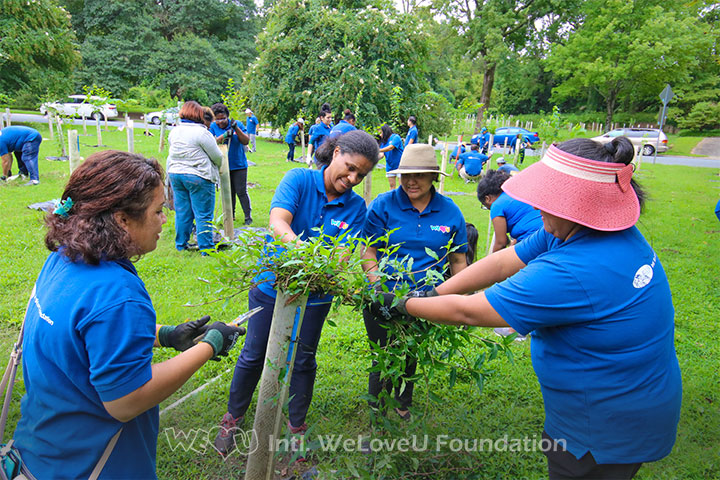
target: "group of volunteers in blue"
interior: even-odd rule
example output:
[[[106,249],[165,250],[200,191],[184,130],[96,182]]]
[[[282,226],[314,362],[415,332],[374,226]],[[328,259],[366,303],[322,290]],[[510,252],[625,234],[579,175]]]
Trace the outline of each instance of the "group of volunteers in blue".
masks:
[[[478,201],[490,211],[496,238],[492,254],[468,266],[466,224],[461,210],[433,187],[441,172],[433,146],[419,143],[415,118],[411,117],[406,141],[384,126],[380,141],[355,127],[355,118],[348,110],[334,127],[328,105],[310,131],[310,154],[318,168],[291,168],[277,187],[270,206],[270,237],[291,245],[319,235],[379,238],[389,233],[389,244],[400,245],[392,256],[413,258],[415,275],[403,279],[413,290],[392,308],[396,281],[382,281],[379,270],[385,246],[377,243],[363,252],[365,274],[382,299],[367,306],[362,313],[370,343],[386,346],[389,322],[424,322],[512,329],[522,336],[532,334],[532,359],[544,399],[546,417],[543,434],[554,447],[546,451],[549,478],[632,478],[643,463],[659,460],[670,453],[676,437],[682,391],[679,366],[674,347],[674,313],[668,280],[657,256],[636,227],[645,195],[632,177],[633,144],[622,136],[603,146],[589,139],[574,139],[551,147],[542,160],[515,174],[490,170],[478,183]],[[207,360],[226,355],[244,330],[204,318],[174,326],[158,326],[152,302],[131,261],[154,250],[165,220],[162,168],[154,161],[126,152],[108,151],[91,155],[71,176],[57,210],[46,218],[49,255],[34,287],[25,320],[23,371],[26,392],[13,442],[29,470],[42,478],[86,478],[99,467],[103,478],[155,478],[159,403],[181,387]],[[204,181],[212,182],[216,173],[217,142],[227,141],[237,157],[249,140],[242,122],[231,121],[225,108],[213,105],[214,119],[207,131],[194,108],[180,109],[187,134],[172,141],[167,170],[176,193],[176,224],[183,216],[177,209],[185,200],[191,204],[200,242],[203,216],[195,207],[207,201]],[[263,272],[249,293],[248,308],[265,307],[249,320],[247,335],[235,366],[227,406],[213,445],[222,456],[230,455],[261,375],[276,296],[272,272]],[[290,389],[288,429],[293,434],[304,435],[317,371],[316,352],[331,298],[319,292],[310,296],[302,323]],[[410,419],[416,359],[405,358],[404,382],[394,385],[375,371],[369,375],[370,407],[384,416],[391,405],[399,418]],[[368,205],[353,191],[384,156],[391,188]],[[173,347],[183,353],[153,366],[152,347]],[[287,131],[288,161],[294,161],[295,136],[305,128],[300,118]],[[429,268],[452,276],[435,287],[425,280]],[[175,246],[186,248],[187,218]],[[471,148],[481,156],[483,131]],[[247,163],[237,162],[235,170],[247,170]],[[202,150],[210,165],[198,161]],[[241,183],[247,173],[235,174]]]

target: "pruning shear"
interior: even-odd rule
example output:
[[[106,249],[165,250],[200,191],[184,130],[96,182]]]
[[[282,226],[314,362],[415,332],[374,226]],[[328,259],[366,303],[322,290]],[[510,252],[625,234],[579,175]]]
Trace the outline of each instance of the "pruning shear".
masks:
[[[262,306],[258,306],[242,314],[227,324],[235,327],[239,327],[248,321],[252,317],[256,314],[263,310],[265,308]],[[203,338],[204,334],[202,334],[195,338],[194,341],[196,344]]]

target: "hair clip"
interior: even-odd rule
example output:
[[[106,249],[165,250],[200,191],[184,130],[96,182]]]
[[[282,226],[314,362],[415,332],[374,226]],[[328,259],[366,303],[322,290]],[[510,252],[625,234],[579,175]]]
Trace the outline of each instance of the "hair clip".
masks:
[[[66,200],[61,200],[58,204],[53,213],[67,219],[69,212],[73,205],[73,200],[68,196]]]

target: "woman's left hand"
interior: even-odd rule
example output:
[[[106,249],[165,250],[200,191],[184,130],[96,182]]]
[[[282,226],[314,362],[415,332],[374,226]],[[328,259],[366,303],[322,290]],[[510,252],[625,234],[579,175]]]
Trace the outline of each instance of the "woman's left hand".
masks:
[[[203,335],[208,329],[207,323],[210,321],[211,317],[206,315],[197,320],[189,321],[173,327],[167,326],[161,327],[158,337],[159,342],[161,346],[172,347],[179,351],[184,351],[192,347],[196,344],[195,339],[199,336]]]

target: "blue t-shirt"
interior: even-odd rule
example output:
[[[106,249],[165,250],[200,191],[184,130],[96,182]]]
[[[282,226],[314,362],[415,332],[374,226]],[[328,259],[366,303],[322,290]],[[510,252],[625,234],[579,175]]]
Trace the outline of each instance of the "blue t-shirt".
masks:
[[[232,130],[233,134],[230,138],[224,140],[223,143],[227,145],[229,143],[228,155],[229,169],[230,171],[242,169],[246,169],[248,167],[245,149],[235,134],[234,129],[232,129],[229,122],[227,127],[223,129],[214,122],[212,122],[209,129],[212,134],[216,137],[222,135],[225,131]],[[242,121],[237,121],[237,126],[242,132],[247,133],[247,131]]]
[[[9,153],[22,151],[23,145],[28,142],[34,141],[42,138],[40,133],[36,130],[32,128],[23,126],[11,126],[0,129],[0,156]]]
[[[410,284],[414,289],[428,290],[433,286],[425,285],[426,269],[431,268],[442,273],[447,263],[446,247],[452,238],[452,246],[460,246],[455,252],[462,253],[467,252],[467,236],[465,220],[461,211],[451,199],[440,194],[432,187],[432,198],[423,212],[418,212],[401,186],[375,198],[368,208],[367,216],[363,230],[363,237],[380,237],[390,230],[397,229],[389,237],[389,243],[401,245],[392,258],[401,259],[407,255],[413,260],[412,271],[416,273],[411,277],[405,276],[404,281]],[[425,252],[426,247],[435,252],[442,259],[439,263]],[[394,289],[396,282],[391,280],[386,283],[389,289]],[[392,274],[395,270],[389,265],[386,273]],[[380,248],[385,245],[376,244]]]
[[[339,136],[350,131],[356,130],[356,127],[352,125],[348,122],[342,119],[339,123],[332,128],[329,134],[329,138],[334,138]]]
[[[255,135],[257,131],[257,127],[259,123],[258,119],[257,118],[254,114],[250,114],[252,115],[246,117],[247,129],[247,133]]]
[[[471,176],[475,176],[480,175],[483,166],[489,157],[476,151],[470,151],[460,155],[460,157],[457,162],[457,166],[464,166],[467,174]]]
[[[544,230],[540,230],[515,247],[515,252],[527,266],[508,279],[487,289],[485,295],[492,306],[509,325],[523,335],[533,332],[531,351],[533,366],[541,386],[546,412],[545,429],[552,438],[566,440],[568,451],[578,458],[590,451],[598,463],[631,463],[655,461],[669,454],[675,441],[680,411],[682,391],[680,370],[674,346],[674,311],[670,288],[664,270],[655,253],[635,226],[620,232],[602,232],[584,228],[566,241],[560,241]]]
[[[509,173],[507,174],[512,174],[512,172],[519,172],[518,168],[511,164],[505,163],[497,168],[497,171],[504,172]]]
[[[350,189],[335,200],[329,201],[325,192],[324,175],[326,169],[324,165],[319,171],[305,168],[296,168],[288,171],[278,186],[271,202],[271,209],[278,207],[287,210],[294,215],[291,224],[292,231],[302,240],[319,236],[320,232],[313,229],[321,227],[323,235],[336,237],[344,234],[346,239],[357,235],[361,231],[366,212],[365,200]],[[257,286],[262,292],[274,298],[276,293],[273,287],[275,277],[272,272],[264,272],[255,277],[255,282],[270,279]],[[332,297],[328,295],[311,295],[308,301],[309,305],[329,302]],[[266,250],[265,255],[272,255],[275,253]],[[272,241],[272,237],[268,236],[268,241]]]
[[[101,478],[156,478],[155,465],[159,418],[158,407],[154,407],[124,424],[109,415],[102,403],[118,399],[136,390],[152,378],[152,352],[155,339],[156,315],[150,298],[134,267],[129,261],[103,262],[96,266],[71,262],[63,255],[54,251],[48,257],[39,275],[26,317],[22,364],[26,393],[21,402],[21,417],[14,435],[15,443],[30,471],[40,478],[88,478],[110,439],[123,427],[122,432],[103,470]]]
[[[380,145],[381,149],[391,145],[395,147],[392,150],[384,152],[386,163],[386,172],[397,169],[399,166],[403,151],[404,151],[404,145],[401,137],[397,134],[393,134],[389,137],[387,142]]]
[[[405,145],[408,145],[410,140],[413,140],[413,143],[418,143],[418,131],[417,126],[413,125],[409,130],[405,140]]]
[[[458,155],[458,146],[456,146],[451,153],[449,159],[451,162],[455,161]],[[460,148],[460,153],[461,155],[466,152],[466,149],[465,145],[461,145]]]
[[[314,149],[316,152],[329,136],[331,131],[331,127],[321,122],[321,123],[315,125],[311,130],[309,142],[314,146]]]
[[[295,138],[297,135],[299,131],[299,125],[297,124],[293,124],[289,129],[286,135],[285,139],[285,143],[292,144],[296,143],[295,142]]]
[[[511,237],[515,239],[519,242],[532,235],[535,231],[543,229],[543,223],[540,211],[531,206],[511,197],[507,193],[502,192],[490,207],[490,215],[491,219],[498,217],[504,217],[507,225],[507,230]]]

